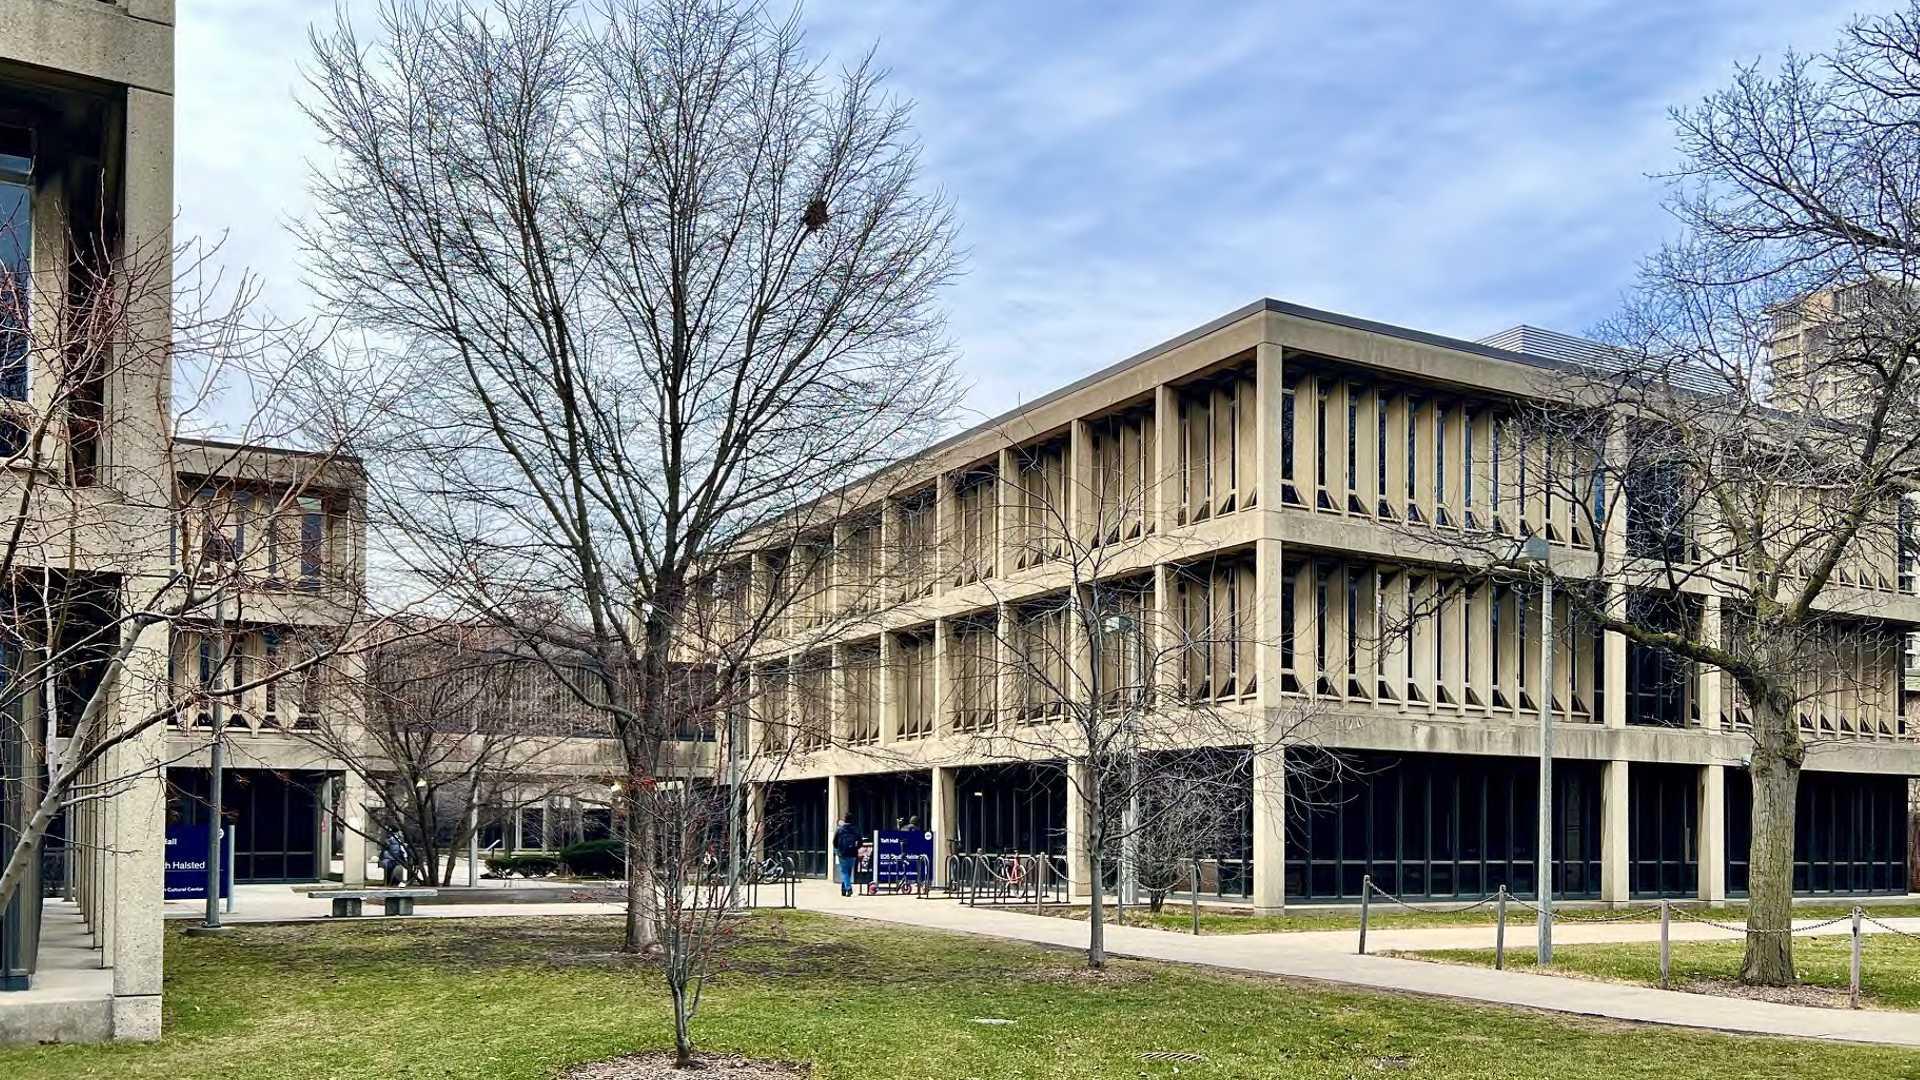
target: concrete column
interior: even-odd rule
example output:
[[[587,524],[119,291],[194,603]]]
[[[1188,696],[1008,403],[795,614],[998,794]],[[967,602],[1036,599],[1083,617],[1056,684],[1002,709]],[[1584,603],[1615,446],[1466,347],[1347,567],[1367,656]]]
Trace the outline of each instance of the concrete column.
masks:
[[[1258,469],[1258,506],[1267,516],[1277,513],[1282,505],[1281,448],[1284,382],[1283,349],[1279,344],[1263,342],[1256,347],[1255,370],[1255,396],[1257,416],[1257,438],[1256,465]]]
[[[827,818],[827,834],[830,840],[834,829],[841,817],[849,809],[849,778],[841,775],[831,775],[826,778],[827,790],[826,810]]]
[[[766,783],[756,783],[749,786],[746,800],[745,815],[746,819],[745,826],[746,832],[744,844],[747,857],[754,859],[766,858],[765,838],[766,826]]]
[[[1707,730],[1717,730],[1720,726],[1722,711],[1722,682],[1720,669],[1707,665],[1696,665],[1698,701],[1702,727]],[[1703,641],[1718,645],[1721,633],[1721,597],[1710,595],[1703,599],[1700,634]]]
[[[941,886],[947,885],[947,857],[955,848],[958,833],[957,826],[956,769],[948,766],[934,766],[931,771],[930,816],[928,827],[933,835],[933,865],[934,885]]]
[[[125,786],[113,801],[115,844],[111,858],[114,882],[110,905],[114,1037],[118,1040],[150,1041],[160,1038],[163,946],[166,727],[157,725],[117,747],[114,757]],[[144,632],[139,653],[130,664],[131,686],[164,686],[168,645],[166,627],[153,627]],[[116,704],[127,713],[143,713],[154,704],[147,694],[129,689]]]
[[[1155,387],[1154,406],[1154,470],[1148,497],[1156,529],[1163,535],[1175,526],[1182,488],[1178,474],[1180,427],[1176,391],[1171,385],[1161,384]]]
[[[899,689],[902,680],[899,672],[900,651],[895,634],[882,632],[879,639],[879,669],[877,674],[879,699],[878,708],[880,720],[879,744],[892,745],[896,741],[900,725],[901,697]]]
[[[1076,419],[1070,424],[1067,467],[1069,480],[1067,524],[1070,548],[1087,543],[1102,514],[1114,512],[1113,508],[1096,506],[1092,477],[1092,458],[1089,425],[1084,419]]]
[[[949,668],[950,656],[949,646],[950,628],[946,619],[936,619],[933,626],[932,661],[933,666],[932,679],[933,715],[931,738],[938,739],[946,736],[952,731],[951,700],[953,681]]]
[[[1261,749],[1254,758],[1252,786],[1253,874],[1253,901],[1257,914],[1282,914],[1285,910],[1285,845],[1286,805],[1284,748],[1272,746]]]
[[[1623,634],[1609,631],[1603,634],[1604,664],[1604,727],[1623,728],[1627,726],[1627,668],[1628,642]],[[1625,614],[1625,592],[1617,585],[1608,585],[1608,603],[1613,612]]]
[[[336,778],[330,775],[322,782],[318,796],[320,812],[317,816],[316,837],[316,860],[317,876],[322,880],[327,879],[335,852],[332,843],[332,809],[335,804],[337,785]]]
[[[370,827],[366,805],[369,794],[365,781],[358,773],[351,770],[344,775],[340,814],[344,825],[341,849],[342,867],[342,884],[356,886],[365,884],[368,846],[366,832]],[[518,843],[519,814],[516,810],[514,826]]]
[[[1602,869],[1601,900],[1611,903],[1625,903],[1630,895],[1629,854],[1630,830],[1629,812],[1630,784],[1629,762],[1621,760],[1605,762],[1602,777],[1601,840]]]
[[[1702,766],[1699,787],[1697,836],[1699,869],[1700,899],[1722,905],[1727,899],[1726,869],[1726,809],[1725,786],[1726,766],[1718,764]]]
[[[1092,884],[1087,866],[1089,821],[1087,801],[1083,793],[1093,783],[1090,770],[1085,764],[1069,763],[1068,768],[1066,823],[1066,841],[1070,895],[1074,897],[1091,896]]]

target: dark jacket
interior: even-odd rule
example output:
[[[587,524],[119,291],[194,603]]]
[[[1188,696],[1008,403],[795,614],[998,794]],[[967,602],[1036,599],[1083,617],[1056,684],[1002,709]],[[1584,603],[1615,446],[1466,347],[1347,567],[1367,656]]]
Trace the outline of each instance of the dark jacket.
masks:
[[[835,852],[840,857],[850,858],[857,855],[862,838],[858,830],[850,823],[843,823],[836,830],[831,841]]]

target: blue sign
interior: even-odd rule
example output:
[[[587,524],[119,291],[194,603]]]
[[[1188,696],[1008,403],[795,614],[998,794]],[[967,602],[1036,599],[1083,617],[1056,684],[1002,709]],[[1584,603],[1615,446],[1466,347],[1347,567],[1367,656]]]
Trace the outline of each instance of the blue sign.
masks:
[[[874,833],[873,883],[877,885],[930,882],[932,875],[933,833],[914,830],[884,830]]]
[[[165,842],[164,896],[166,900],[206,898],[209,826],[202,824],[196,825],[176,824],[167,826]],[[226,858],[221,861],[221,897],[232,894],[232,859]]]

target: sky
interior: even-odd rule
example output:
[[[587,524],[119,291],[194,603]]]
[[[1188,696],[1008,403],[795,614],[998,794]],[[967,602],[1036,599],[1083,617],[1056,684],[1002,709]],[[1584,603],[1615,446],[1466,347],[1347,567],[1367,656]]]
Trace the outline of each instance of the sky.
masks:
[[[802,13],[813,47],[836,58],[874,49],[895,93],[914,102],[927,179],[954,200],[968,265],[946,299],[971,413],[990,416],[1264,296],[1470,339],[1524,322],[1578,334],[1612,313],[1641,258],[1673,233],[1658,175],[1675,163],[1669,110],[1725,84],[1735,64],[1828,47],[1851,14],[1887,6],[1814,0],[1435,2],[1099,3],[1076,0],[813,0]],[[222,259],[260,275],[276,311],[305,313],[297,252],[284,226],[306,213],[306,163],[322,152],[296,104],[310,23],[331,21],[334,0],[180,0],[177,15],[176,187],[182,236],[225,237]]]

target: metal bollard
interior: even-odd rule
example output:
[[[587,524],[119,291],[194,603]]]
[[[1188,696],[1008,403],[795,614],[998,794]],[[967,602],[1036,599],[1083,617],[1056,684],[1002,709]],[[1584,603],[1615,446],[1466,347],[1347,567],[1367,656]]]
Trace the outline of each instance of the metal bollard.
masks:
[[[1856,905],[1851,911],[1851,951],[1849,1004],[1851,1009],[1861,1009],[1862,917],[1863,909]]]
[[[1670,989],[1670,900],[1663,898],[1660,902],[1660,943],[1659,958],[1660,988]]]
[[[1367,939],[1369,919],[1369,909],[1372,887],[1370,875],[1364,875],[1363,880],[1358,941],[1358,955],[1365,955],[1367,951]]]
[[[1494,966],[1496,970],[1504,970],[1504,962],[1507,916],[1507,893],[1504,883],[1498,887],[1496,910],[1496,929]]]
[[[1197,858],[1190,863],[1190,905],[1192,928],[1193,936],[1200,936],[1199,878]]]

